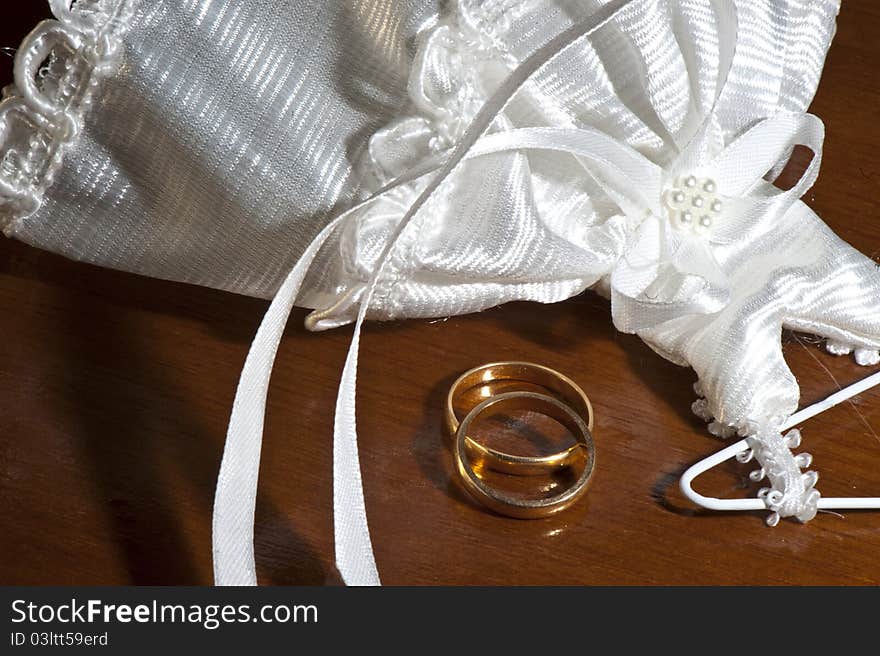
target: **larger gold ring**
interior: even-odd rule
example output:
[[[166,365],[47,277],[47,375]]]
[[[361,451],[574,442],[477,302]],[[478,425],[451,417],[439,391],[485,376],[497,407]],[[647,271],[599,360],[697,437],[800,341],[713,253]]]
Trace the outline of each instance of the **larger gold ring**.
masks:
[[[547,367],[529,362],[508,361],[485,364],[474,368],[461,375],[452,385],[447,396],[444,418],[449,435],[457,435],[460,420],[455,408],[465,393],[477,387],[486,387],[499,382],[518,382],[531,384],[542,388],[575,410],[586,423],[589,430],[593,429],[593,410],[589,399],[580,387],[565,375]],[[517,456],[484,446],[466,436],[469,451],[477,453],[486,466],[496,471],[517,475],[533,475],[546,474],[569,465],[580,456],[578,445],[551,455],[539,457]]]
[[[507,392],[487,399],[472,409],[459,425],[454,446],[456,469],[467,491],[479,502],[497,513],[515,518],[532,519],[545,517],[561,511],[568,507],[584,494],[595,467],[595,450],[591,433],[586,423],[576,411],[556,398],[531,392]],[[471,444],[480,445],[466,437],[474,422],[490,411],[496,411],[504,409],[508,411],[527,410],[538,412],[554,419],[571,431],[577,441],[571,460],[582,459],[582,470],[575,483],[561,493],[551,497],[535,499],[516,496],[497,489],[489,485],[476,474],[475,464],[481,463],[481,450],[472,448]]]

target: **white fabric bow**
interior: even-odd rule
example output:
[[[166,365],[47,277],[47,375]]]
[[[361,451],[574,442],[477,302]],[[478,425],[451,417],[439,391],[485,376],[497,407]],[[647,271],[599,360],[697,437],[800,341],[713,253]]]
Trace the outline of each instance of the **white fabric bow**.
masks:
[[[665,170],[655,170],[650,178],[630,179],[620,193],[636,189],[650,192],[649,203],[638,203],[645,193],[635,195],[630,191],[621,207],[627,208],[631,224],[635,225],[623,254],[611,273],[612,313],[616,327],[623,332],[635,333],[690,314],[713,314],[726,306],[731,298],[730,284],[714,254],[714,249],[742,240],[756,240],[810,188],[818,176],[824,128],[818,117],[807,114],[780,114],[760,122],[724,149],[719,143],[708,143],[714,133],[712,117],[671,167]],[[777,191],[764,182],[764,177],[786,159],[796,145],[807,146],[815,154],[807,169],[795,185],[786,191]]]
[[[818,82],[840,0],[630,0],[456,0],[437,18],[431,0],[369,2],[370,16],[353,40],[350,19],[364,3],[294,0],[159,2],[50,0],[58,21],[41,24],[16,53],[16,84],[0,109],[0,228],[27,242],[94,263],[256,295],[276,294],[247,358],[236,398],[218,485],[214,521],[216,582],[254,584],[253,521],[266,395],[274,357],[292,306],[325,307],[307,320],[316,329],[357,321],[339,392],[334,431],[334,521],[339,569],[348,583],[378,583],[363,501],[355,425],[355,387],[360,329],[365,317],[437,317],[476,311],[513,300],[558,301],[591,288],[611,296],[614,322],[675,363],[692,366],[699,378],[695,410],[716,434],[742,433],[770,484],[763,495],[772,523],[789,514],[805,521],[816,513],[815,475],[778,430],[798,405],[798,384],[784,362],[779,336],[783,326],[826,337],[831,353],[853,353],[858,364],[880,363],[880,268],[841,240],[799,198],[818,173],[823,126],[806,112]],[[372,132],[366,152],[375,194],[325,226],[329,209],[349,202],[354,192],[353,153]],[[776,171],[796,143],[814,150],[813,163],[793,189],[780,192],[761,178]],[[407,91],[415,114],[400,120],[402,68],[415,32],[419,32]],[[303,255],[286,278],[292,252]]]
[[[748,235],[752,238],[769,229],[774,219],[784,213],[815,180],[819,165],[823,132],[820,120],[807,114],[781,114],[762,120],[724,149],[711,116],[673,164],[664,170],[627,145],[595,129],[520,128],[482,136],[495,117],[529,76],[571,43],[594,30],[627,3],[610,3],[586,24],[555,39],[520,66],[483,107],[451,153],[443,160],[435,159],[395,181],[333,221],[316,238],[281,286],[256,336],[243,371],[231,419],[215,500],[214,535],[215,576],[218,584],[256,584],[253,550],[253,520],[266,394],[272,365],[286,322],[311,263],[326,240],[349,217],[394,194],[403,184],[420,183],[421,193],[406,212],[383,249],[368,286],[358,295],[359,311],[340,386],[334,432],[334,522],[337,566],[348,584],[379,584],[379,579],[373,555],[365,511],[355,425],[355,395],[360,329],[383,268],[413,218],[463,161],[498,153],[527,150],[561,151],[573,155],[623,211],[608,223],[609,231],[619,237],[622,248],[611,274],[612,308],[618,328],[629,331],[657,325],[686,314],[709,314],[724,307],[730,296],[729,285],[713,254],[713,248]],[[682,210],[675,195],[689,180],[711,182],[711,202],[718,200],[723,208],[705,230],[695,230],[675,220]],[[788,191],[769,193],[763,179],[798,143],[810,147],[816,155],[797,185]]]
[[[612,310],[618,329],[632,331],[691,313],[711,313],[722,309],[730,295],[726,279],[712,254],[712,245],[767,230],[769,223],[799,198],[818,176],[823,130],[821,121],[812,115],[782,115],[766,119],[707,162],[698,161],[693,154],[705,150],[699,142],[685,152],[679,165],[666,172],[627,146],[595,130],[542,128],[514,130],[481,138],[461,159],[469,159],[506,151],[532,149],[564,151],[578,157],[626,213],[620,219],[635,228],[626,236],[626,246],[612,273]],[[255,502],[265,402],[274,357],[289,314],[313,259],[331,233],[351,215],[412,180],[397,181],[335,219],[315,239],[280,288],[256,336],[243,371],[232,416],[215,501],[215,563],[218,583],[256,583],[252,542],[253,506],[240,501],[242,487]],[[358,509],[337,519],[337,560],[346,582],[378,583],[367,527],[355,433],[354,405],[357,358],[361,326],[369,300],[369,293],[362,303],[342,380],[336,418],[336,434],[350,434],[353,439],[334,441],[335,507]],[[719,229],[700,232],[678,226],[661,199],[675,192],[674,180],[681,180],[680,170],[699,173],[705,180],[717,181],[718,196],[731,206],[724,213],[724,223]],[[797,144],[807,145],[816,153],[805,174],[793,188],[768,196],[749,196],[759,181]],[[683,277],[699,279],[697,289],[682,299]],[[393,240],[380,260],[380,270],[391,251]],[[238,546],[237,555],[223,548],[231,542]],[[445,178],[432,171],[435,187]],[[649,297],[648,289],[659,290]]]
[[[610,222],[624,241],[611,271],[612,313],[617,329],[632,333],[690,314],[710,314],[721,310],[732,296],[727,277],[713,255],[713,249],[740,240],[757,239],[809,189],[818,177],[824,128],[819,118],[808,114],[780,114],[761,121],[727,147],[711,138],[718,133],[711,115],[692,142],[667,169],[659,167],[626,144],[592,129],[538,128],[517,129],[488,136],[474,146],[471,157],[511,150],[554,150],[574,155],[624,213]],[[797,145],[807,146],[815,155],[796,185],[785,191],[770,191],[763,179],[783,162]]]

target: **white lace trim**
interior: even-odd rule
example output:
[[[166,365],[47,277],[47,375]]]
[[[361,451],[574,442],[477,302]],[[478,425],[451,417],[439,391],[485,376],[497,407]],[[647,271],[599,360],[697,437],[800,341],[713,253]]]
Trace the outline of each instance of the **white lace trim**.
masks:
[[[739,434],[746,437],[750,448],[736,455],[738,462],[747,463],[754,459],[760,467],[750,473],[750,479],[755,482],[767,480],[771,486],[761,488],[757,494],[770,512],[766,520],[768,525],[775,526],[782,517],[792,516],[804,522],[811,520],[817,514],[820,492],[814,488],[819,478],[816,471],[803,471],[812,464],[812,455],[805,452],[794,455],[793,450],[801,444],[801,432],[795,428],[784,435],[775,427],[783,423],[783,418],[779,417],[768,423],[742,422],[735,426],[715,421],[700,383],[693,385],[698,398],[692,405],[693,413],[708,423],[709,432],[718,437],[727,439]]]
[[[65,147],[75,141],[82,127],[83,116],[92,102],[94,92],[100,80],[116,71],[122,47],[121,38],[131,18],[133,0],[48,0],[56,20],[44,20],[24,39],[16,55],[14,68],[15,84],[4,89],[0,110],[0,229],[9,236],[21,221],[36,212],[61,163]]]
[[[394,121],[373,135],[369,143],[367,161],[361,164],[376,190],[417,163],[437,154],[448,152],[460,139],[480,109],[509,71],[514,69],[518,63],[509,51],[504,37],[510,31],[512,23],[538,6],[537,0],[455,0],[453,9],[418,36],[418,45],[408,84],[410,101],[415,112]]]

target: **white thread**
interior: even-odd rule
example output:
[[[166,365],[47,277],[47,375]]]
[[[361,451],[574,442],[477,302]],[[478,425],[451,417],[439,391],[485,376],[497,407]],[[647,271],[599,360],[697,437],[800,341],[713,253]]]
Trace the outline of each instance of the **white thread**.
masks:
[[[765,494],[759,496],[771,512],[767,519],[768,525],[773,526],[777,524],[780,517],[793,516],[804,522],[813,518],[818,510],[819,493],[814,487],[819,475],[815,472],[802,473],[802,468],[809,466],[812,459],[809,454],[793,455],[788,446],[789,440],[782,436],[776,428],[768,428],[746,439],[760,465],[750,476],[755,481],[767,478],[771,484],[771,488],[764,488]]]
[[[855,347],[850,344],[830,339],[826,341],[825,347],[828,352],[835,355],[847,355],[852,353],[856,363],[862,366],[872,366],[880,363],[880,352],[876,349]]]
[[[818,509],[880,509],[880,497],[842,497],[824,498],[813,488],[819,478],[816,472],[801,473],[800,469],[810,464],[812,457],[805,453],[795,458],[788,450],[796,448],[801,444],[800,430],[791,429],[782,437],[778,433],[801,423],[859,394],[880,384],[879,371],[792,415],[773,430],[766,430],[764,435],[755,434],[731,445],[691,466],[681,476],[680,487],[686,497],[701,507],[722,511],[767,509],[772,510],[766,521],[769,526],[776,526],[782,514],[793,515],[804,522],[810,520]],[[697,476],[732,457],[746,463],[759,454],[766,462],[760,462],[763,474],[771,478],[772,487],[766,487],[759,490],[757,499],[720,499],[703,496],[693,490],[692,483]]]
[[[828,352],[835,355],[846,355],[852,353],[853,347],[845,343],[832,340],[827,340],[825,347]]]
[[[812,455],[807,452],[795,455],[790,451],[801,444],[801,433],[795,428],[783,436],[775,425],[782,422],[772,422],[756,429],[745,421],[738,427],[714,421],[705,399],[699,399],[692,404],[692,409],[696,415],[708,422],[708,429],[711,434],[724,439],[734,437],[738,432],[746,436],[745,442],[749,447],[734,455],[739,462],[747,463],[755,459],[759,466],[748,475],[754,483],[766,479],[772,484],[760,490],[758,496],[771,512],[766,521],[770,527],[777,525],[781,517],[794,516],[803,521],[808,521],[814,517],[818,509],[820,494],[814,487],[818,479],[817,472],[801,472],[812,464]],[[828,408],[820,402],[821,411]],[[802,412],[809,413],[813,406]]]
[[[50,186],[61,163],[65,147],[75,140],[81,128],[83,115],[90,105],[99,80],[115,71],[121,48],[121,37],[128,25],[132,13],[131,0],[48,0],[56,19],[43,21],[25,38],[16,54],[14,70],[15,85],[4,90],[4,99],[0,104],[0,228],[8,235],[12,234],[19,222],[39,209],[45,190]],[[19,149],[13,144],[27,144]]]
[[[857,364],[864,366],[872,366],[880,363],[880,351],[873,349],[857,348],[854,352],[854,358]]]

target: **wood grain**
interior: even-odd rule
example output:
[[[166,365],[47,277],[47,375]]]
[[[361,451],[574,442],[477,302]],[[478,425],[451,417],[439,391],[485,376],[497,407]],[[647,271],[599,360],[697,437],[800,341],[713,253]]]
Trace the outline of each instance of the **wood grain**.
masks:
[[[693,372],[663,361],[635,338],[614,332],[606,302],[590,294],[549,306],[515,303],[463,318],[369,325],[363,340],[358,411],[367,505],[379,568],[387,584],[880,584],[880,513],[822,514],[807,526],[786,520],[773,530],[763,525],[763,513],[719,514],[696,511],[677,491],[677,478],[686,466],[721,447],[691,413]],[[210,584],[210,524],[213,490],[235,386],[250,340],[268,304],[263,301],[86,266],[5,239],[0,241],[0,580],[4,584]],[[528,522],[493,516],[467,501],[451,477],[451,457],[441,429],[441,406],[448,384],[464,369],[494,359],[527,359],[565,371],[586,389],[597,409],[598,468],[586,500],[557,518]],[[267,584],[318,584],[338,582],[332,558],[331,426],[336,389],[351,329],[310,335],[301,327],[304,312],[296,311],[284,339],[271,388],[257,515],[256,550],[260,581]],[[878,79],[880,9],[875,2],[846,1],[813,111],[826,121],[827,133],[822,176],[805,200],[846,240],[875,258],[880,249],[875,195],[880,174],[880,89]],[[804,432],[826,495],[880,495],[880,390],[874,390],[809,422]],[[813,340],[788,334],[784,352],[800,382],[806,404],[867,373],[848,358],[831,358]],[[755,493],[746,476],[751,466],[730,464],[700,481],[700,490],[723,496]],[[41,11],[41,2],[3,13],[1,46],[15,46]],[[0,54],[2,83],[10,80],[11,58]]]

